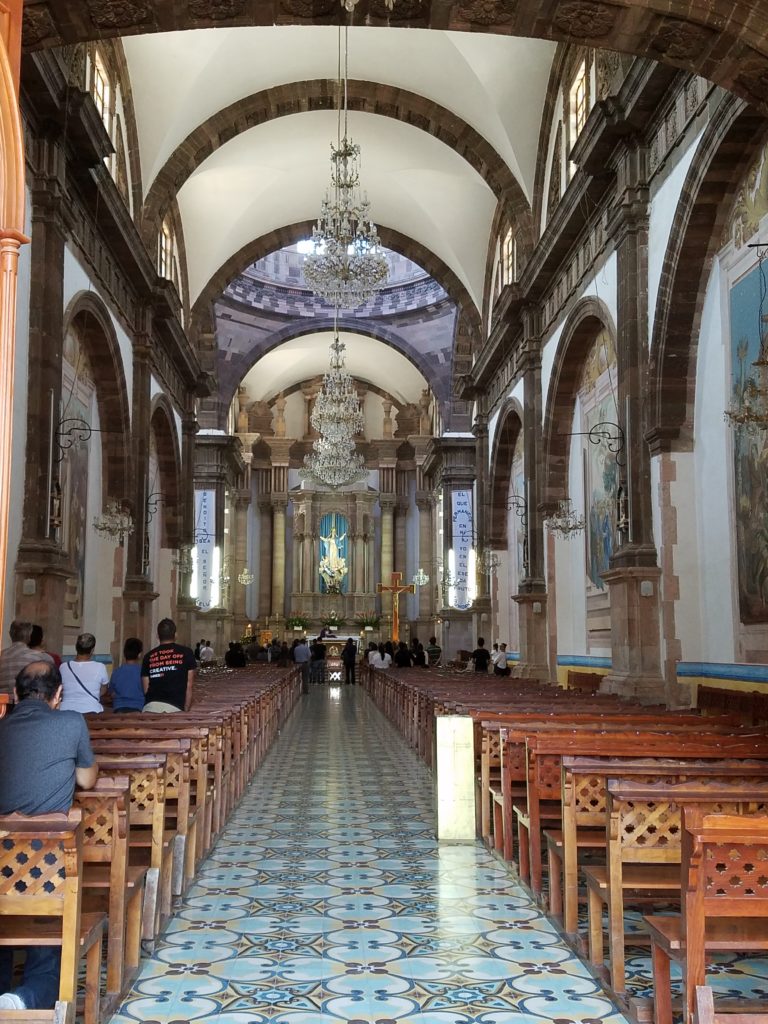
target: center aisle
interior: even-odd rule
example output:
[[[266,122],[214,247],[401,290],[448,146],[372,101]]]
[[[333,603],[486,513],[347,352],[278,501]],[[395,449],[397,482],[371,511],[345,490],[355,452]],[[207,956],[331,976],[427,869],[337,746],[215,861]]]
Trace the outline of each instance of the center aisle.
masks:
[[[482,847],[440,847],[435,843],[431,776],[392,727],[358,688],[332,689],[319,685],[304,699],[275,744],[217,844],[112,1024],[166,1024],[208,1020],[223,1024],[523,1024],[544,1021],[620,1024],[625,1020],[526,895]]]

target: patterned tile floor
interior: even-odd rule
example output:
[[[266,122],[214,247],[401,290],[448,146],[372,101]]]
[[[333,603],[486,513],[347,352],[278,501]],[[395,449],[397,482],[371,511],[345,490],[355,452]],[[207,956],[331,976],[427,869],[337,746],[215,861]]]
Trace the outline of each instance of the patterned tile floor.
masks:
[[[546,1020],[562,1024],[621,1024],[625,1020],[507,871],[480,847],[439,847],[434,839],[431,776],[366,696],[354,688],[315,687],[287,724],[167,930],[111,1024],[166,1024],[210,1020],[220,1024],[533,1024]]]

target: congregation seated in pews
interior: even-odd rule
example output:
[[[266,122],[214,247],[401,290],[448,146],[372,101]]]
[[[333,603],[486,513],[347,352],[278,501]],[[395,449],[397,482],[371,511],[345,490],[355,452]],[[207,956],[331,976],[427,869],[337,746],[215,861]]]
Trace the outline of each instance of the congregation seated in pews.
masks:
[[[478,837],[513,870],[579,954],[588,961],[629,1016],[646,1021],[650,1013],[641,976],[634,991],[627,977],[627,945],[632,947],[632,963],[653,961],[655,1024],[672,1024],[674,1010],[681,1009],[683,1024],[693,1024],[696,988],[707,982],[705,963],[717,950],[768,954],[768,737],[756,696],[745,702],[707,699],[707,713],[650,707],[600,691],[596,677],[570,679],[567,690],[526,679],[477,681],[455,672],[432,669],[424,673],[372,672],[366,686],[371,696],[428,766],[435,768],[436,719],[443,715],[465,716],[472,722],[475,744],[476,825]],[[682,998],[672,998],[670,962],[680,962],[684,981]],[[655,914],[660,904],[673,916]]]
[[[114,1011],[138,972],[143,944],[150,949],[172,913],[174,899],[184,895],[202,859],[210,849],[299,696],[298,673],[262,663],[235,673],[214,668],[190,685],[159,687],[155,697],[176,701],[175,714],[82,713],[58,710],[62,695],[60,672],[49,662],[28,664],[19,676],[12,713],[0,718],[0,975],[0,1019],[73,1023],[76,1012],[82,1012],[84,1024],[99,1024]],[[85,960],[85,974],[78,976],[80,960]]]

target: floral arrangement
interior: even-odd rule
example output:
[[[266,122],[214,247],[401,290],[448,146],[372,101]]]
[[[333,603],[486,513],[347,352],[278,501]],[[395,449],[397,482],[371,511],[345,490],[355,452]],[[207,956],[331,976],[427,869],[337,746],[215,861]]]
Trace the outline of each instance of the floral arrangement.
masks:
[[[380,625],[381,617],[374,610],[369,612],[363,612],[357,615],[355,619],[356,624],[361,628],[376,628]]]
[[[296,629],[307,629],[310,624],[309,618],[299,612],[286,617],[286,627]]]
[[[345,624],[345,621],[334,608],[321,620],[323,625],[329,628],[337,628]]]

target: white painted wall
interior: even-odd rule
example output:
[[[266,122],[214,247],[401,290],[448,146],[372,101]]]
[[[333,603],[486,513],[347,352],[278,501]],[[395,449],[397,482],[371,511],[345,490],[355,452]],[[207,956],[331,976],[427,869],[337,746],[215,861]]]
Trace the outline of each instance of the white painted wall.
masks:
[[[680,153],[672,170],[654,193],[651,200],[649,223],[648,262],[649,324],[649,346],[654,324],[659,284],[671,228],[685,179],[701,138],[700,132],[685,151]]]
[[[727,296],[720,260],[714,262],[706,288],[698,350],[694,429],[695,440],[693,473],[698,484],[692,500],[687,500],[680,509],[684,530],[696,522],[699,545],[699,573],[701,616],[701,643],[699,651],[683,648],[683,659],[722,662],[734,661],[735,655],[736,610],[735,606],[736,574],[730,513],[733,489],[732,480],[733,472],[731,442],[722,414],[728,403],[728,340],[726,308]],[[679,613],[687,636],[694,636],[693,612],[681,603]]]
[[[74,299],[82,292],[92,292],[99,296],[109,308],[109,301],[99,290],[96,284],[92,282],[68,244],[65,248],[64,261],[63,301],[65,312]],[[129,412],[132,418],[133,377],[132,352],[132,343],[130,338],[116,318],[110,311],[110,318],[114,327],[120,350],[127,389]]]
[[[554,611],[557,624],[557,647],[560,654],[587,654],[587,615],[585,582],[586,550],[586,530],[569,539],[555,538],[555,570],[556,598]],[[583,445],[580,438],[573,437],[571,445],[568,472],[568,488],[573,507],[579,514],[584,514],[585,504],[584,481],[582,458]],[[581,429],[582,417],[579,397],[577,396],[570,428],[574,432]]]

